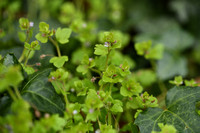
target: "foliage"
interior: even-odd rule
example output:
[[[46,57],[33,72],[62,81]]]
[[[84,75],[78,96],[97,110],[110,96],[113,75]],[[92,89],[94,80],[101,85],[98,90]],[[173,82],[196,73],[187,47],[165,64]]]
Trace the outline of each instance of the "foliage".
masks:
[[[124,132],[141,133],[158,133],[195,132],[199,132],[200,110],[199,85],[199,62],[200,61],[198,40],[199,36],[198,26],[199,1],[195,0],[190,2],[174,0],[164,1],[156,0],[152,2],[145,0],[122,1],[118,0],[70,0],[53,0],[49,1],[45,0],[35,1],[5,0],[0,3],[0,118],[0,132],[5,133],[9,132],[20,133],[36,133],[40,132],[44,133],[71,132],[77,133],[81,132],[110,133]]]

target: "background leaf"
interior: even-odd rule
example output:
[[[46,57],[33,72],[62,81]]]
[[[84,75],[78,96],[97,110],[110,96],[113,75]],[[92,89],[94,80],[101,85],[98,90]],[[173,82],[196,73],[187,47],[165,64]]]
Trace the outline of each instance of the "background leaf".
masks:
[[[45,69],[47,70],[40,71],[31,76],[28,81],[24,86],[22,89],[22,97],[26,100],[32,105],[34,106],[40,111],[51,113],[56,113],[63,114],[64,108],[65,110],[65,105],[63,100],[62,97],[57,94],[54,89],[50,82],[49,83],[48,78],[50,71],[53,69]]]
[[[165,53],[162,59],[163,60],[158,61],[157,68],[157,74],[160,79],[165,80],[171,78],[176,75],[180,75],[185,76],[187,73],[188,72],[187,67],[187,60],[183,57],[178,56],[174,56],[169,53]],[[166,63],[167,61],[167,65]]]
[[[200,125],[199,127],[200,121],[200,117],[196,111],[196,102],[200,101],[200,94],[199,96],[200,91],[200,87],[175,87],[170,90],[169,90],[167,94],[166,103],[167,109],[163,110],[159,108],[150,108],[146,111],[145,111],[138,116],[135,122],[139,127],[141,133],[149,133],[152,131],[159,131],[158,123],[162,123],[172,125],[175,127],[178,132],[187,133],[196,133],[200,131]]]

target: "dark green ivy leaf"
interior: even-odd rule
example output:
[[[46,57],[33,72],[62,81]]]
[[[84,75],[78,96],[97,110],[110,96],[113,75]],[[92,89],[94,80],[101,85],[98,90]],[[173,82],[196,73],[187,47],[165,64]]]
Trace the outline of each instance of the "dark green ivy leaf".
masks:
[[[63,114],[65,107],[64,101],[62,99],[55,91],[53,87],[49,81],[48,82],[48,78],[50,71],[53,69],[45,69],[47,70],[40,71],[31,76],[28,81],[24,86],[21,93],[22,97],[26,100],[32,105],[36,107],[39,111],[51,113],[56,113]]]
[[[167,109],[163,110],[159,108],[150,108],[146,111],[140,113],[135,122],[139,127],[141,133],[149,133],[152,131],[160,131],[160,129],[158,125],[158,123],[162,123],[174,126],[178,132],[185,133],[198,133],[200,130],[200,117],[196,111],[196,104],[200,99],[200,87],[175,87],[168,91],[166,99],[166,103]]]

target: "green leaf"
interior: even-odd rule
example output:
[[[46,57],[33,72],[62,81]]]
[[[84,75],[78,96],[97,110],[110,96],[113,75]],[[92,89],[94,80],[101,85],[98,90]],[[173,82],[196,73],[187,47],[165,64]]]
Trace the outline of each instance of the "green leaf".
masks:
[[[14,54],[10,53],[6,55],[3,59],[3,65],[7,66],[6,67],[15,65],[19,65],[18,59],[16,58]]]
[[[183,82],[182,76],[176,76],[174,79],[174,81],[170,80],[169,82],[172,84],[176,84],[174,85],[178,86],[180,85],[184,83]]]
[[[49,62],[52,63],[53,63],[54,66],[58,68],[59,68],[63,67],[64,63],[68,61],[68,56],[62,56],[60,57],[55,57],[51,58]]]
[[[19,21],[19,25],[22,31],[23,30],[28,30],[29,26],[29,20],[26,18],[20,18]]]
[[[21,64],[23,68],[24,71],[29,75],[34,73],[35,71],[35,69],[29,66],[25,66],[22,64]]]
[[[11,108],[12,113],[8,115],[5,117],[4,118],[4,123],[5,121],[4,125],[9,125],[13,132],[18,133],[25,133],[30,132],[31,127],[32,123],[32,118],[30,110],[29,112],[30,104],[23,100],[17,100],[12,103]],[[5,128],[3,125],[1,129],[4,128]],[[7,130],[8,132],[8,129]]]
[[[159,128],[160,126],[161,131],[157,132],[153,131],[152,133],[176,133],[177,132],[173,125],[167,125],[169,124],[164,125],[163,123],[158,123]]]
[[[116,133],[118,132],[114,129],[113,129],[112,125],[108,125],[104,124],[106,125],[101,125],[101,132],[104,133]]]
[[[141,85],[137,82],[133,80],[129,80],[122,82],[122,85],[120,89],[120,94],[124,96],[129,96],[130,97],[134,95],[136,96],[140,93],[141,93],[143,89]]]
[[[84,76],[88,71],[88,66],[86,65],[79,65],[76,70],[78,71],[76,72],[79,72],[83,74]]]
[[[108,48],[105,46],[100,44],[96,44],[95,46],[95,50],[94,54],[99,55],[107,55],[108,53]]]
[[[136,80],[141,83],[142,86],[149,86],[154,83],[156,82],[156,77],[157,79],[156,74],[154,71],[150,70],[146,69],[148,70],[144,70],[140,69],[142,70],[137,71],[136,76]]]
[[[185,86],[189,86],[194,87],[200,85],[193,79],[189,80],[184,80]]]
[[[39,34],[36,34],[35,38],[41,42],[42,43],[47,43],[48,39],[48,38],[45,34],[41,33],[37,33]]]
[[[27,41],[26,40],[26,34],[23,32],[18,32],[18,36],[20,41],[23,42]]]
[[[21,90],[21,94],[23,98],[29,102],[30,104],[35,106],[39,111],[51,113],[56,113],[63,114],[64,108],[65,110],[65,105],[63,100],[62,97],[57,94],[54,89],[50,82],[49,83],[48,78],[50,71],[53,69],[46,69],[42,71],[40,71],[29,77],[28,81],[26,82]]]
[[[63,69],[61,68],[57,69],[56,71],[52,71],[50,74],[50,77],[54,79],[52,80],[65,81],[68,77],[69,73]]]
[[[39,30],[40,32],[48,34],[49,32],[49,24],[48,24],[44,22],[40,22],[39,26]]]
[[[163,123],[167,124],[172,125],[176,128],[177,132],[181,132],[188,133],[188,132],[195,133],[200,131],[200,125],[199,127],[200,121],[200,117],[196,111],[196,102],[200,101],[200,94],[199,96],[200,91],[200,87],[174,87],[168,91],[166,99],[166,105],[167,109],[163,110],[159,108],[150,108],[143,112],[139,114],[139,115],[135,121],[135,124],[138,125],[141,133],[144,133],[152,131],[160,131],[160,129],[158,125],[158,123]]]
[[[62,44],[68,43],[70,41],[68,40],[71,34],[72,30],[69,28],[62,28],[64,29],[58,28],[56,31],[55,35],[58,42]]]
[[[0,93],[4,91],[10,87],[12,86],[13,87],[17,87],[22,81],[24,79],[22,74],[20,70],[20,66],[12,66],[6,67],[1,64],[0,65],[0,86],[1,84],[0,89]]]
[[[158,44],[156,45],[149,50],[147,54],[146,52],[145,58],[148,59],[154,59],[158,60],[162,58],[163,57],[164,47],[162,44]]]
[[[123,108],[122,107],[123,105],[121,101],[120,100],[116,100],[115,99],[114,104],[111,108],[110,110],[114,113],[123,112]]]
[[[137,52],[138,55],[145,55],[150,48],[151,48],[152,43],[149,39],[149,41],[146,41],[138,43],[135,44],[135,48]]]
[[[157,66],[157,71],[156,69],[158,77],[159,78],[163,80],[171,78],[175,76],[176,75],[180,75],[184,76],[186,75],[188,70],[187,69],[187,60],[185,58],[178,55],[177,56],[173,56],[173,55],[169,53],[165,53],[162,59],[163,60],[159,60]],[[166,64],[167,61],[167,66]]]
[[[93,108],[94,109],[103,107],[103,103],[99,98],[96,91],[92,89],[90,89],[86,98],[85,103],[88,108]]]

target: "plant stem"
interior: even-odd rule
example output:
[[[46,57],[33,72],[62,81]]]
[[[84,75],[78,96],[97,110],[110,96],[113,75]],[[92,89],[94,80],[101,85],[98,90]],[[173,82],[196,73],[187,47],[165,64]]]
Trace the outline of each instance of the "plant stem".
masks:
[[[58,44],[54,39],[53,41],[52,37],[49,37],[50,40],[56,48],[58,56],[59,58],[61,55],[60,49]]]
[[[18,98],[21,99],[22,99],[22,98],[17,88],[15,86],[14,88],[15,92]]]
[[[90,68],[92,71],[97,73],[101,76],[100,77],[102,76],[101,71],[98,70],[93,68]]]
[[[111,113],[112,112],[108,111],[108,125],[112,125],[112,120]]]
[[[98,124],[101,131],[101,122],[99,121],[99,117],[97,117]],[[100,111],[99,108],[98,110]]]
[[[115,127],[119,132],[119,125],[117,120],[113,114],[112,115],[115,121]],[[120,114],[121,114],[121,113],[120,112]]]
[[[19,59],[17,60],[21,63],[24,59],[24,56],[26,52],[26,48],[24,48],[22,53]],[[27,42],[28,43],[30,39],[29,32],[29,30],[27,30],[26,33],[26,38],[25,42]]]
[[[19,59],[17,60],[20,62],[22,62],[24,58],[24,54],[26,53],[26,48],[24,48],[22,53]]]
[[[8,88],[8,92],[11,97],[15,102],[17,99],[12,90],[10,89],[12,88]]]
[[[106,71],[108,65],[108,61],[110,52],[111,51],[109,47],[108,48],[108,53],[106,58],[106,62],[104,71]]]
[[[114,83],[110,84],[109,91],[110,96],[112,93],[112,88],[113,84]]]
[[[29,50],[24,64],[26,66],[28,61],[31,50]]]

